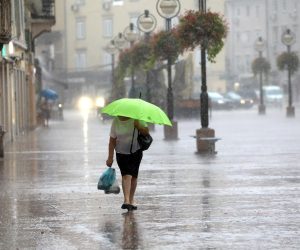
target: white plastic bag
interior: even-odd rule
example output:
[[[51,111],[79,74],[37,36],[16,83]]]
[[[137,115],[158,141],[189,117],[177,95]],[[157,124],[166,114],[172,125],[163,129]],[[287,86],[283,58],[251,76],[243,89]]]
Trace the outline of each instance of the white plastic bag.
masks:
[[[118,194],[120,193],[120,189],[117,178],[116,178],[112,186],[110,186],[110,188],[104,191],[106,195],[107,194]]]

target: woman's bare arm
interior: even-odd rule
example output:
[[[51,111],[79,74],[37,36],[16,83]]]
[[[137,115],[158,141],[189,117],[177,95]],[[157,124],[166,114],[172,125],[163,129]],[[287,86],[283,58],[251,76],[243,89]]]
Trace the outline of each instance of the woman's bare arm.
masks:
[[[144,127],[141,125],[140,124],[138,120],[135,120],[134,123],[135,128],[137,128],[141,134],[145,135],[149,134],[149,130],[148,127]]]
[[[113,163],[114,153],[115,148],[116,144],[116,138],[114,138],[110,137],[109,141],[108,152],[108,157],[106,163],[107,166],[111,167]]]

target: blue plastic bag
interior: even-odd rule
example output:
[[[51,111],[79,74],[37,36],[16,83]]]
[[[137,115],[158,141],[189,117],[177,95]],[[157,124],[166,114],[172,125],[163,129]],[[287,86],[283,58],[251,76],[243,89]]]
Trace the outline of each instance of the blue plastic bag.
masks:
[[[108,190],[114,183],[116,179],[116,173],[114,168],[109,167],[103,172],[99,179],[98,184],[98,189],[101,190]]]

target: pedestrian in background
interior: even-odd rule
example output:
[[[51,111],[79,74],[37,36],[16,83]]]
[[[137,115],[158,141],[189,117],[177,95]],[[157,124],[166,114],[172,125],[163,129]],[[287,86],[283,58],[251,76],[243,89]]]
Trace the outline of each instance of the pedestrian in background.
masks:
[[[126,209],[129,211],[138,209],[134,202],[134,196],[136,191],[139,168],[143,155],[137,140],[138,132],[144,135],[149,134],[149,130],[146,123],[141,121],[136,120],[126,117],[122,116],[118,116],[113,119],[111,127],[109,143],[108,156],[106,163],[108,167],[112,166],[114,159],[114,152],[116,152],[116,158],[122,177],[122,186],[124,198],[124,202],[121,207],[122,209]]]
[[[51,105],[48,101],[47,99],[43,99],[41,102],[40,108],[42,113],[43,121],[43,126],[47,126],[47,127],[49,126],[49,122],[51,109]]]

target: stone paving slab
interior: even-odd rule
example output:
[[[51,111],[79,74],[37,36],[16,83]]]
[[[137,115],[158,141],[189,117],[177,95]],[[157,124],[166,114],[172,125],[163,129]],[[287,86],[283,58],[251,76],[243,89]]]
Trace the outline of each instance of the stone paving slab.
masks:
[[[93,115],[86,121],[74,111],[66,112],[65,121],[51,121],[49,128],[40,128],[29,134],[20,138],[17,142],[7,146],[4,159],[0,161],[0,249],[299,249],[300,243],[300,139],[299,118],[287,119],[283,110],[267,110],[267,116],[259,116],[256,109],[227,112],[223,111],[213,113],[210,126],[216,130],[216,136],[223,138],[216,145],[218,154],[214,156],[201,156],[195,153],[196,149],[195,139],[191,137],[200,126],[199,119],[178,121],[180,139],[176,141],[164,141],[162,127],[156,125],[153,134],[154,141],[149,151],[145,152],[141,168],[137,193],[138,211],[127,213],[120,209],[122,202],[122,195],[107,195],[96,189],[98,179],[105,166],[109,128],[109,122],[103,124]]]

